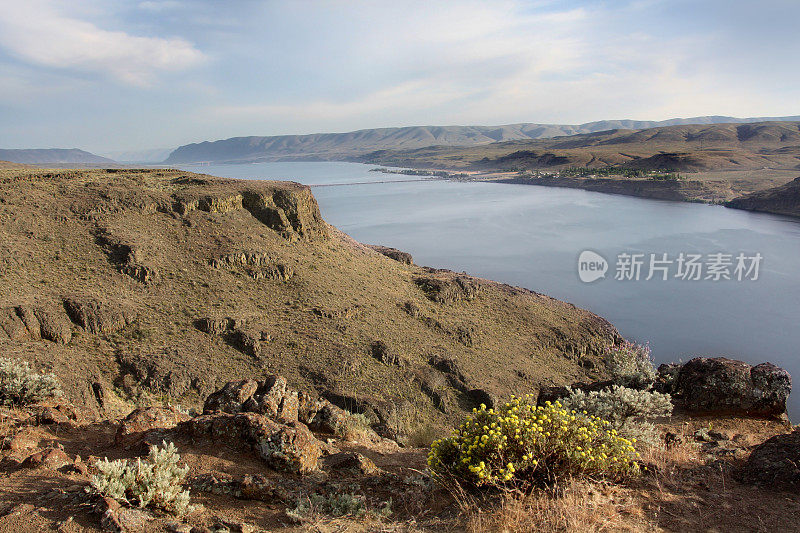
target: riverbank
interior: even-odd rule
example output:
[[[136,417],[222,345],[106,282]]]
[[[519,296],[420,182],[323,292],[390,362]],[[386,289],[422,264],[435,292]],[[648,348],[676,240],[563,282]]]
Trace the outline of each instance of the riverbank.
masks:
[[[515,177],[491,180],[500,183],[508,183],[582,189],[597,192],[663,200],[710,203],[720,203],[731,200],[735,197],[729,186],[722,182],[716,182],[708,183],[694,180],[662,181],[619,178],[585,178],[563,177]]]

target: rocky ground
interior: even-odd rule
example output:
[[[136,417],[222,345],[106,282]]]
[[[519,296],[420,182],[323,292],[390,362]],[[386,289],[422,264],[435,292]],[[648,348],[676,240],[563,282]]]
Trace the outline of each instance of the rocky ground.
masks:
[[[800,508],[797,440],[800,436],[779,412],[790,387],[787,374],[776,367],[752,367],[736,361],[697,359],[679,368],[661,368],[661,384],[674,392],[679,412],[658,424],[663,446],[643,450],[644,476],[622,484],[575,478],[555,492],[543,490],[527,495],[461,491],[432,479],[424,464],[428,447],[404,447],[377,434],[369,424],[323,399],[295,391],[281,377],[231,382],[205,399],[203,413],[186,412],[174,406],[143,407],[118,420],[85,418],[87,414],[63,401],[56,400],[24,408],[4,408],[0,413],[2,440],[0,531],[277,531],[583,531],[587,530],[666,531],[798,531],[795,517]],[[146,455],[148,445],[174,442],[189,470],[186,481],[194,508],[183,518],[148,508],[142,509],[91,493],[89,486],[99,458],[132,458]]]

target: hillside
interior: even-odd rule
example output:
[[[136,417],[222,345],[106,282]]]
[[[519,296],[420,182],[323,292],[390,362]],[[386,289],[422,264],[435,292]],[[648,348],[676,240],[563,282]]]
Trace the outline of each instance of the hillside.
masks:
[[[31,169],[35,168],[34,166],[25,164],[12,162],[8,161],[4,161],[0,160],[0,170],[14,170],[27,169]]]
[[[0,182],[0,258],[0,300],[4,301],[0,346],[4,354],[29,360],[37,366],[53,370],[76,403],[104,414],[127,412],[138,397],[167,397],[186,406],[198,405],[207,394],[229,379],[281,373],[299,390],[315,391],[353,410],[369,410],[409,432],[424,420],[447,420],[491,397],[599,375],[593,369],[603,344],[618,334],[604,319],[543,295],[463,275],[398,262],[352,240],[323,221],[309,189],[293,183],[227,180],[177,171],[105,171],[7,172]],[[43,328],[27,329],[33,319]]]
[[[117,165],[116,161],[106,158],[78,149],[0,149],[0,160],[5,160],[16,163],[43,165],[57,165],[61,164],[76,165],[86,164],[95,166],[100,165],[108,165],[113,166]]]
[[[800,178],[797,178],[792,181],[784,185],[756,192],[730,201],[726,205],[733,208],[772,213],[793,216],[800,216]]]
[[[621,166],[626,168],[688,172],[715,170],[747,170],[767,167],[786,169],[800,167],[800,122],[765,122],[749,124],[726,124],[671,126],[639,130],[622,129],[541,140],[503,142],[477,147],[432,147],[406,151],[390,150],[374,152],[363,157],[363,161],[391,165],[440,167],[483,170],[559,169],[574,166],[600,167],[609,166]]]
[[[308,135],[257,136],[239,137],[215,141],[209,141],[181,146],[169,155],[164,163],[173,164],[200,162],[246,162],[288,160],[337,160],[348,159],[377,150],[409,150],[433,146],[473,146],[505,141],[528,140],[593,133],[617,129],[639,129],[688,124],[743,123],[773,121],[800,120],[800,117],[762,118],[738,118],[714,116],[660,121],[607,120],[575,125],[524,123],[496,126],[423,126],[395,128],[370,129],[344,133],[324,133]]]

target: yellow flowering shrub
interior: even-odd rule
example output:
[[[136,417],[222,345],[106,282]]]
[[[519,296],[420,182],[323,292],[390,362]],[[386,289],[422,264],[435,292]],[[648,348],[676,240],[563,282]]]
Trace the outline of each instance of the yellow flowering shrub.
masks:
[[[628,440],[617,433],[608,422],[597,417],[565,408],[558,402],[537,406],[532,394],[521,398],[514,397],[494,411],[482,405],[450,436],[433,443],[428,458],[429,469],[435,474],[450,475],[461,481],[479,486],[508,484],[517,485],[552,481],[561,476],[573,474],[593,475],[620,478],[639,474],[638,455],[633,446],[635,439]]]

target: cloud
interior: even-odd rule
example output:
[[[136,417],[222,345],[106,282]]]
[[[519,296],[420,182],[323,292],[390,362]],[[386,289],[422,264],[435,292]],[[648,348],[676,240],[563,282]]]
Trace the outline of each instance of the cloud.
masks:
[[[3,12],[0,22],[0,46],[21,60],[37,65],[54,68],[107,74],[126,83],[141,86],[150,85],[158,71],[168,72],[186,69],[200,64],[206,57],[188,41],[178,38],[144,37],[131,35],[125,32],[104,30],[91,23],[60,13],[51,2],[43,0],[27,0],[23,2],[9,0],[0,2]]]

